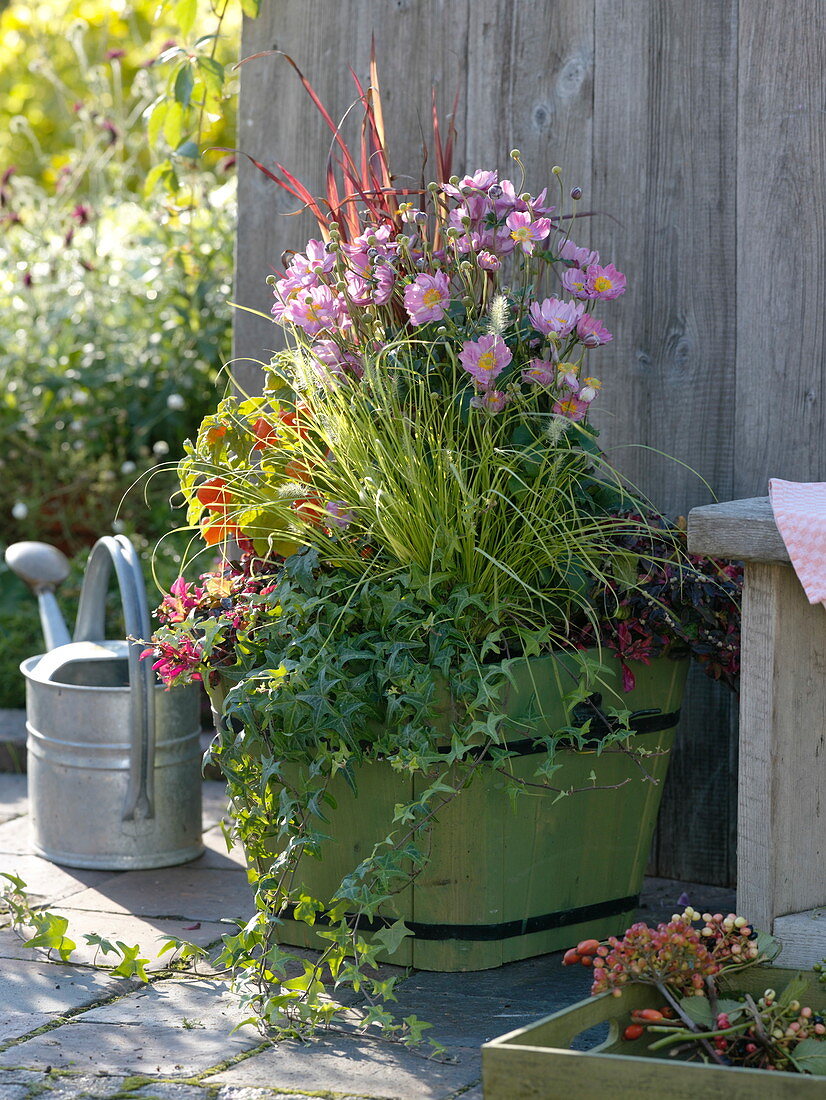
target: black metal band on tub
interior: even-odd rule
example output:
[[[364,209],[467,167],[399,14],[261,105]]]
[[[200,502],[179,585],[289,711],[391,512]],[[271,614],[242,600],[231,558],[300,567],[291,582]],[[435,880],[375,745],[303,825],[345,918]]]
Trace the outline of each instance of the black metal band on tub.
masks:
[[[638,907],[640,894],[636,894],[593,904],[496,924],[478,924],[468,925],[424,923],[412,921],[404,921],[417,940],[438,941],[449,941],[453,940],[483,942],[497,941],[572,926],[586,921],[620,915]],[[367,933],[380,931],[396,922],[392,918],[377,917],[370,920],[360,919],[358,923],[359,931]],[[287,906],[281,915],[285,919],[294,919],[295,906]],[[331,921],[322,914],[316,914],[316,924],[329,925]]]
[[[672,712],[642,711],[630,715],[628,735],[648,735],[670,730],[678,724],[681,711],[678,709]],[[517,756],[534,755],[547,752],[549,747],[544,742],[529,738],[504,742],[499,748]],[[609,732],[616,732],[619,724],[612,720],[603,720],[599,727],[594,722],[591,728],[596,737],[588,737],[582,748],[597,747],[599,740]],[[480,759],[485,760],[492,759],[492,752],[486,752]],[[446,754],[450,752],[450,746],[439,750]],[[560,741],[558,747],[566,747],[566,741]],[[586,715],[582,718],[583,724],[586,718],[591,715]]]

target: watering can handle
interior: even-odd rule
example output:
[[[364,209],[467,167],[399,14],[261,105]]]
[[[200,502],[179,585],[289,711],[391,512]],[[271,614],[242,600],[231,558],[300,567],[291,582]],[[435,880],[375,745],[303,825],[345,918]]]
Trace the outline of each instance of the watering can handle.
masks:
[[[113,564],[119,587],[126,633],[130,639],[150,639],[151,626],[143,577],[136,552],[128,537],[117,535],[101,537],[93,548],[88,561],[81,592],[74,634],[74,641],[99,641],[105,638],[105,602]],[[130,692],[130,756],[129,783],[123,813],[123,821],[141,820],[154,817],[155,675],[149,661],[141,661],[140,657],[143,647],[139,641],[132,640],[128,652]]]

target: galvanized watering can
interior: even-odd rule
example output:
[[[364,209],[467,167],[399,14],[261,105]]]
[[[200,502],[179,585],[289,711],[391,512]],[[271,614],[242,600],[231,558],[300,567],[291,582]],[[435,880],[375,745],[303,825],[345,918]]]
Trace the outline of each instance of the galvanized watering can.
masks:
[[[43,543],[17,542],[6,550],[6,563],[36,591],[48,653],[27,659],[20,666],[27,684],[28,769],[34,850],[52,862],[74,867],[118,870],[170,866],[196,858],[203,852],[201,837],[200,712],[198,686],[164,690],[147,660],[141,661],[142,644],[133,640],[105,640],[105,601],[112,568],[119,586],[126,636],[147,639],[152,634],[143,577],[134,547],[125,536],[101,537],[91,552],[83,584],[72,642],[54,596],[54,587],[68,575],[69,563],[58,550]]]

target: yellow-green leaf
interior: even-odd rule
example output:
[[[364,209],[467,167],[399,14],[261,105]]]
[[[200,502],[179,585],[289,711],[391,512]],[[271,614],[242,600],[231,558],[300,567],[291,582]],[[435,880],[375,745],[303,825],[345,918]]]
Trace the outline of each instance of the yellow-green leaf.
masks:
[[[147,124],[147,138],[150,145],[157,145],[159,141],[169,105],[167,100],[161,98],[151,109]]]
[[[178,101],[169,103],[163,126],[163,133],[166,140],[173,149],[180,145],[184,135],[188,110]]]
[[[178,24],[183,35],[188,36],[192,31],[197,13],[197,0],[176,0],[174,7],[174,16]]]
[[[174,83],[174,93],[175,101],[185,107],[190,106],[194,84],[194,78],[190,62],[186,59],[176,73]]]

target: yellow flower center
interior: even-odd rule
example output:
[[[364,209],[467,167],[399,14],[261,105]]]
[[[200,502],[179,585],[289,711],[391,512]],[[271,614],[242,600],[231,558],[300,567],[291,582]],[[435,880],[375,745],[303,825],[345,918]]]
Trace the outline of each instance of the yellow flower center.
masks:
[[[436,287],[430,287],[424,291],[423,298],[423,302],[426,307],[431,308],[437,306],[441,303],[441,293]]]
[[[320,319],[318,311],[318,306],[314,304],[309,304],[307,307],[307,318],[314,323],[319,323]]]
[[[487,351],[480,355],[478,363],[479,369],[485,372],[490,372],[495,368],[496,364],[495,356],[492,351]]]
[[[613,285],[612,281],[608,277],[601,275],[594,280],[594,289],[599,292],[604,292],[611,289]]]
[[[529,226],[521,226],[511,231],[512,238],[517,241],[524,241],[530,239]]]

